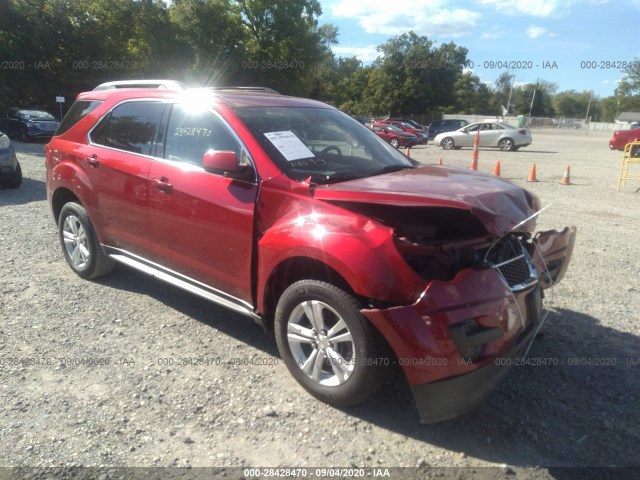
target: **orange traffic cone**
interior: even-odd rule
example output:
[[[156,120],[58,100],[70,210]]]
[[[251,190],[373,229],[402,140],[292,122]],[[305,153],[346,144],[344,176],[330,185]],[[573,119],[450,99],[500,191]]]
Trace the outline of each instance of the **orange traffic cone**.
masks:
[[[568,163],[566,166],[565,172],[563,177],[559,183],[562,185],[571,185],[570,178],[570,166]]]
[[[531,167],[529,175],[527,179],[527,182],[536,182],[538,181],[536,177],[536,165],[534,162]]]
[[[499,177],[501,176],[500,161],[498,160],[495,165],[493,171],[493,175]]]
[[[407,147],[405,149],[405,155],[410,158],[411,157],[410,153],[410,149],[411,148]]]
[[[443,164],[442,158],[439,158],[438,163],[439,166],[442,166]]]
[[[478,169],[479,147],[480,139],[480,131],[478,128],[474,142],[472,157],[471,169],[476,170]]]

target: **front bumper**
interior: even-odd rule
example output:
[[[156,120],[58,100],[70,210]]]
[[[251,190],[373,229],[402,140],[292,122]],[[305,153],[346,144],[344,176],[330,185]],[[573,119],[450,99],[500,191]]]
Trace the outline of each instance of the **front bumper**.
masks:
[[[375,310],[363,310],[362,314],[379,330],[389,343],[413,391],[416,405],[422,422],[429,423],[453,418],[472,410],[494,390],[507,373],[512,359],[525,352],[541,326],[543,289],[558,281],[564,276],[572,253],[576,232],[574,228],[568,228],[560,232],[543,232],[537,236],[541,243],[533,260],[536,264],[554,262],[555,268],[537,269],[541,274],[539,280],[523,289],[513,290],[509,287],[496,269],[462,269],[452,281],[432,281],[414,305]]]
[[[528,324],[518,336],[512,348],[505,353],[471,372],[458,376],[426,384],[412,385],[412,390],[416,406],[423,423],[433,423],[458,417],[472,410],[482,403],[487,397],[500,383],[507,374],[515,359],[524,354],[533,341],[542,324],[542,317],[541,300],[540,287],[530,293],[531,298]]]

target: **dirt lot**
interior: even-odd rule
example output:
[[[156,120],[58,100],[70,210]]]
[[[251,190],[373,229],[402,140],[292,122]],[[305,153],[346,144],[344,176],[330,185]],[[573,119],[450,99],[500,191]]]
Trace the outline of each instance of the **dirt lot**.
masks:
[[[97,282],[78,279],[64,261],[45,199],[43,145],[15,143],[25,176],[22,188],[0,192],[0,465],[17,467],[134,466],[224,467],[228,479],[244,473],[232,467],[335,467],[417,467],[421,470],[389,471],[396,479],[412,474],[442,478],[638,478],[638,470],[601,470],[597,476],[580,477],[585,472],[562,467],[639,467],[640,435],[640,182],[632,180],[622,192],[615,192],[622,153],[608,151],[609,132],[533,130],[534,144],[515,152],[480,150],[480,170],[490,172],[500,159],[502,176],[534,191],[548,208],[539,219],[541,229],[577,225],[578,241],[567,277],[554,291],[544,336],[536,341],[529,355],[540,363],[516,367],[482,407],[462,418],[434,425],[420,425],[402,380],[390,382],[363,406],[342,411],[317,402],[295,383],[278,357],[274,341],[249,320],[123,267]],[[412,157],[427,163],[469,166],[472,150],[444,151],[431,145],[411,150]],[[566,163],[571,163],[571,186],[559,185]],[[536,164],[538,183],[525,182],[532,162]],[[194,365],[182,359],[207,358],[209,365]],[[466,467],[458,470],[430,467]]]

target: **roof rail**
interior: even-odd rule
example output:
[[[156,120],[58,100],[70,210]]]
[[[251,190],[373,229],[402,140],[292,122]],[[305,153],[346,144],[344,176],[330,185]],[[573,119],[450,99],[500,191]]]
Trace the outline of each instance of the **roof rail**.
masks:
[[[224,86],[220,87],[212,87],[216,91],[224,90],[225,91],[235,91],[255,93],[263,93],[280,95],[281,94],[277,91],[268,87],[252,86]]]
[[[159,89],[182,90],[185,88],[182,83],[174,80],[123,80],[121,81],[114,81],[103,83],[94,88],[93,90],[105,90],[127,88],[155,88]]]

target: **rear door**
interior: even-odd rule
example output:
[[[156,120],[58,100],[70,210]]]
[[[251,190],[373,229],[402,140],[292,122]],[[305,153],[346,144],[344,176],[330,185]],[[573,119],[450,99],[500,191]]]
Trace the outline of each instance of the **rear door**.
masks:
[[[159,145],[158,157],[164,157],[153,162],[150,173],[150,227],[155,261],[175,272],[229,294],[248,303],[252,303],[251,286],[251,267],[254,235],[253,228],[255,203],[258,189],[257,182],[240,181],[204,171],[202,161],[204,153],[210,150],[234,151],[246,164],[252,164],[239,140],[223,120],[218,115],[208,111],[192,111],[180,105],[174,105],[166,122],[166,139],[164,145]]]
[[[118,105],[102,119],[90,133],[90,144],[82,147],[83,151],[78,152],[83,161],[84,167],[95,189],[93,196],[97,200],[92,217],[100,219],[101,240],[108,245],[145,257],[150,256],[150,247],[148,210],[149,196],[148,175],[152,161],[151,150],[155,142],[165,103],[158,101],[129,101]]]
[[[498,141],[504,132],[504,128],[500,125],[496,123],[485,123],[481,132],[481,141],[480,146],[493,147],[497,146]]]
[[[386,128],[376,125],[372,125],[372,129],[375,133],[386,141],[391,141],[389,140],[395,136],[389,132]]]

